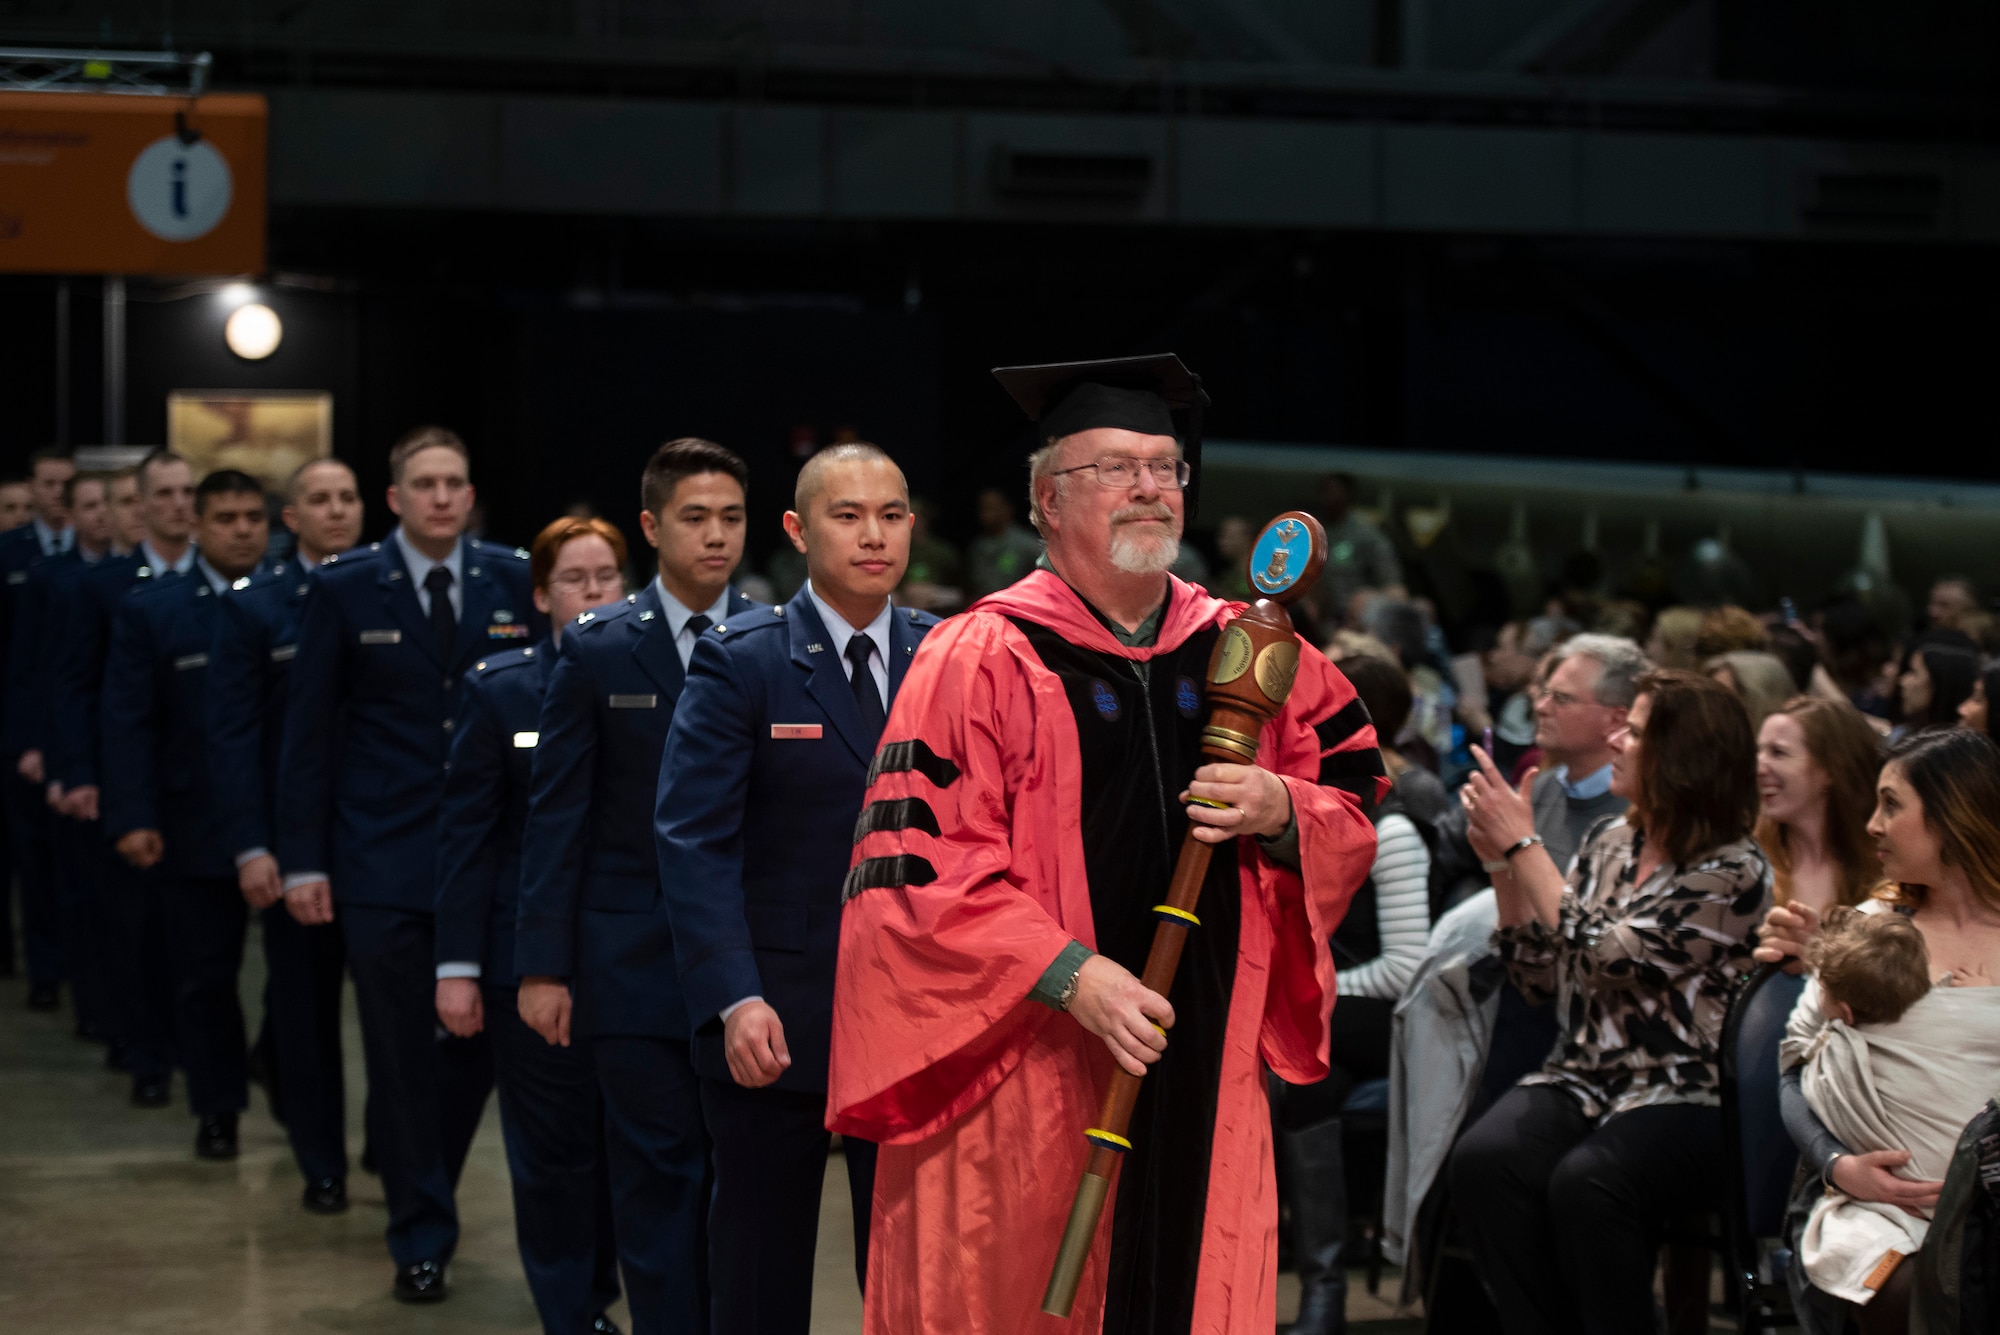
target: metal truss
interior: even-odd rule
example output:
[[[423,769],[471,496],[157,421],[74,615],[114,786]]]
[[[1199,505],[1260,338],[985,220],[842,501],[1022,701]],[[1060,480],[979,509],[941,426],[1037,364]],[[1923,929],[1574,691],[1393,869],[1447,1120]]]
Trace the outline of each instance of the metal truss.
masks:
[[[50,91],[153,95],[199,96],[207,90],[212,63],[210,52],[192,53],[0,47],[0,91]]]

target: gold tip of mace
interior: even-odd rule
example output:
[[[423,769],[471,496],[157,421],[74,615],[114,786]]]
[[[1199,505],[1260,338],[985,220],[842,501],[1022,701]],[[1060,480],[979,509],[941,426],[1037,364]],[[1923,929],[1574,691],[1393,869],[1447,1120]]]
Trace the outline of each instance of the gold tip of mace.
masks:
[[[1109,1186],[1109,1178],[1086,1173],[1081,1178],[1041,1307],[1042,1313],[1061,1318],[1070,1317],[1084,1265],[1087,1260]]]

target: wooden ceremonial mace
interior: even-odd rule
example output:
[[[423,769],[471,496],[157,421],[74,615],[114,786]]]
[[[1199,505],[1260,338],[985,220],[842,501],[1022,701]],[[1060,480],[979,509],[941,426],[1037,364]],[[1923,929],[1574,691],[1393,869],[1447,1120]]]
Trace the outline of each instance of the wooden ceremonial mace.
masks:
[[[1265,528],[1249,554],[1248,582],[1262,595],[1224,629],[1212,654],[1207,676],[1209,716],[1200,738],[1204,760],[1255,765],[1261,728],[1276,716],[1288,697],[1298,667],[1299,643],[1285,606],[1313,585],[1325,560],[1326,542],[1323,528],[1313,516],[1295,510],[1278,516]],[[1119,1067],[1114,1070],[1096,1125],[1084,1133],[1091,1148],[1041,1307],[1045,1314],[1068,1318],[1119,1156],[1132,1147],[1126,1135],[1142,1080]],[[1165,900],[1152,911],[1160,919],[1140,982],[1161,997],[1170,993],[1187,933],[1200,927],[1195,911],[1214,845],[1196,839],[1189,823]],[[1201,805],[1221,807],[1220,803],[1191,799]]]

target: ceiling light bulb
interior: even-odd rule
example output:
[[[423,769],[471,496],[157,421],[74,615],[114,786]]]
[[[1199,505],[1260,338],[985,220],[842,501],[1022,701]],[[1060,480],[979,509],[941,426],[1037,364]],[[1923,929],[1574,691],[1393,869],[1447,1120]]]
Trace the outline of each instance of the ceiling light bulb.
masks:
[[[259,303],[250,303],[238,307],[228,317],[224,331],[226,344],[238,357],[253,361],[265,359],[274,353],[282,340],[283,328],[280,319],[269,306]]]

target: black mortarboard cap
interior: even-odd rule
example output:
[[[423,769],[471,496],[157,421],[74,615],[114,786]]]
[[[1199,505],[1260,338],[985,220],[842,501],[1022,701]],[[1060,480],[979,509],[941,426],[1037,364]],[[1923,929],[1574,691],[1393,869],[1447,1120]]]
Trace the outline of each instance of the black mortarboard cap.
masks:
[[[1103,360],[995,368],[993,375],[1039,428],[1038,434],[1044,441],[1095,428],[1119,428],[1151,435],[1176,436],[1192,471],[1184,508],[1188,519],[1194,516],[1200,469],[1203,413],[1210,401],[1198,376],[1188,370],[1173,353]]]

